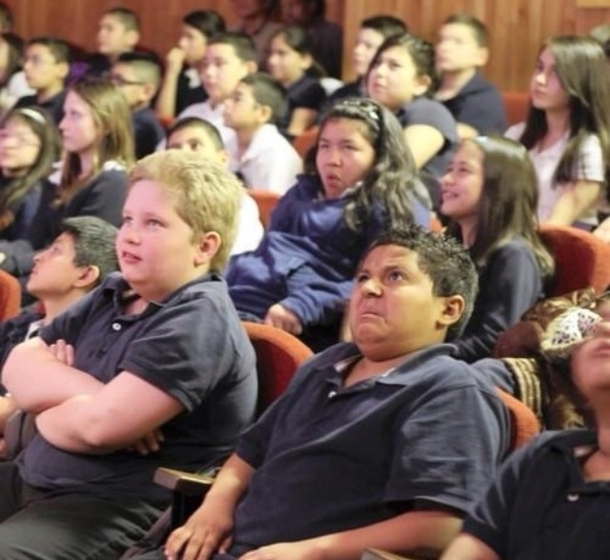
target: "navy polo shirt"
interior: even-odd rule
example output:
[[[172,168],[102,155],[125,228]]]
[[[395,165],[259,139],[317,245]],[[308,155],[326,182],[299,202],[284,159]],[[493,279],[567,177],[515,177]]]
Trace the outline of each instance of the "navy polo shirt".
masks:
[[[502,468],[496,480],[484,498],[465,521],[464,531],[477,537],[493,549],[499,556],[508,560],[605,560],[610,557],[610,534],[608,526],[610,507],[610,481],[585,481],[581,464],[597,448],[596,433],[586,430],[566,430],[558,432],[546,432],[526,447],[516,452]]]
[[[483,135],[492,133],[503,134],[508,127],[504,105],[501,94],[497,88],[477,72],[453,98],[442,101],[443,105],[449,110],[457,122],[468,124]]]
[[[67,92],[66,88],[54,96],[41,103],[38,102],[37,95],[24,96],[18,99],[13,108],[38,107],[46,111],[55,124],[58,125],[63,118],[64,114],[63,108]]]
[[[507,411],[489,382],[469,366],[450,357],[451,345],[440,345],[412,354],[399,366],[387,373],[347,387],[342,386],[346,365],[360,356],[356,345],[341,343],[316,356],[300,369],[287,391],[240,440],[236,453],[256,469],[247,493],[235,512],[234,553],[277,542],[293,541],[369,525],[395,516],[410,509],[416,500],[428,500],[466,513],[471,503],[491,481],[497,465],[507,451],[510,432]]]
[[[218,275],[210,274],[187,284],[159,303],[152,303],[140,314],[128,315],[123,312],[125,300],[133,293],[119,273],[109,276],[99,288],[81,300],[43,329],[40,336],[49,344],[61,338],[75,347],[74,366],[107,384],[122,371],[128,371],[169,394],[182,404],[185,411],[161,427],[165,438],[159,452],[143,456],[124,449],[106,455],[89,455],[66,452],[52,446],[39,434],[17,458],[21,476],[30,485],[46,489],[94,488],[136,494],[144,498],[167,498],[166,491],[152,484],[153,472],[160,466],[193,470],[218,461],[230,453],[240,433],[254,418],[257,386],[254,351],[229,299],[225,282]],[[146,406],[146,402],[134,402],[134,407]]]

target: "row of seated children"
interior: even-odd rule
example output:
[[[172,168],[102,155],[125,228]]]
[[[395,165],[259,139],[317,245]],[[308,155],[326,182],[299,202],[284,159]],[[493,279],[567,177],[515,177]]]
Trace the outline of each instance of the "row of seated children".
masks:
[[[253,355],[217,275],[231,247],[242,190],[227,171],[196,156],[187,157],[174,150],[150,156],[135,168],[116,247],[123,276],[111,276],[99,288],[9,354],[1,375],[17,404],[37,414],[37,433],[14,462],[0,464],[0,552],[9,558],[17,549],[54,556],[61,550],[76,558],[95,547],[108,558],[118,558],[123,550],[146,531],[168,503],[168,494],[152,485],[152,471],[160,464],[191,469],[215,461],[230,449],[254,407]],[[440,343],[459,335],[471,308],[477,282],[473,264],[460,245],[415,229],[380,239],[366,254],[358,272],[350,316],[355,344],[342,344],[310,363],[275,409],[290,414],[269,415],[249,433],[220,475],[218,490],[229,471],[248,475],[250,491],[237,512],[233,555],[286,540],[320,539],[316,542],[277,545],[280,557],[294,547],[330,545],[330,552],[356,556],[368,545],[409,550],[441,550],[458,528],[472,500],[482,492],[508,448],[508,415],[488,379],[477,370],[448,356],[451,348]],[[338,128],[359,121],[376,130],[390,126],[390,140],[403,138],[393,117],[372,102],[362,101],[327,125],[324,140],[332,153]],[[307,460],[312,468],[303,469],[301,489],[296,496],[291,479],[269,448],[262,464],[253,444],[260,439],[290,450],[295,465]],[[318,424],[319,407],[339,406],[322,432],[337,432],[336,440],[305,445],[297,432],[310,442],[309,425]],[[140,455],[129,449],[159,427],[165,436],[156,450]],[[267,475],[272,479],[273,495],[292,496],[280,510],[268,506],[257,489],[270,497]],[[361,450],[341,468],[335,468],[336,445]],[[362,493],[360,477],[363,472],[380,472],[373,492]],[[328,510],[319,509],[319,472],[332,477],[322,490]],[[335,387],[336,399],[309,400],[325,387]],[[170,538],[168,552],[176,555],[185,533]],[[368,146],[368,158],[383,164],[387,157]],[[436,420],[423,437],[418,425],[427,417]],[[230,516],[239,494],[221,511]],[[148,406],[132,410],[135,396]],[[332,377],[309,374],[324,367]],[[215,417],[223,403],[227,403],[222,421]],[[206,313],[208,327],[201,329],[200,313]],[[346,369],[339,372],[334,365],[347,359]],[[377,401],[374,414],[361,414]],[[383,384],[369,381],[385,373]],[[195,518],[204,518],[209,501]],[[212,420],[202,427],[202,414]],[[280,444],[279,431],[288,435]],[[330,429],[338,421],[344,429]],[[415,397],[426,390],[427,399]],[[460,464],[459,480],[453,475]]]

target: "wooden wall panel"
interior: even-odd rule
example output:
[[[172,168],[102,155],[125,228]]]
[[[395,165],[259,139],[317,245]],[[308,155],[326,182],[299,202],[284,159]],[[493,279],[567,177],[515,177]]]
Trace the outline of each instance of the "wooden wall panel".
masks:
[[[526,89],[537,50],[544,39],[552,35],[568,33],[583,33],[597,24],[610,21],[610,8],[584,8],[578,6],[580,0],[327,0],[329,19],[343,24],[345,32],[345,78],[351,77],[350,51],[354,43],[359,21],[373,14],[388,13],[404,18],[413,30],[429,40],[434,40],[438,27],[446,16],[457,11],[468,11],[485,21],[491,33],[491,58],[485,74],[502,89]],[[88,49],[94,49],[97,22],[102,11],[118,4],[129,6],[141,15],[143,28],[143,44],[164,54],[175,42],[179,31],[181,16],[191,10],[205,8],[218,10],[230,23],[235,23],[230,0],[4,0],[14,9],[17,21],[16,31],[26,37],[45,34],[61,36]]]

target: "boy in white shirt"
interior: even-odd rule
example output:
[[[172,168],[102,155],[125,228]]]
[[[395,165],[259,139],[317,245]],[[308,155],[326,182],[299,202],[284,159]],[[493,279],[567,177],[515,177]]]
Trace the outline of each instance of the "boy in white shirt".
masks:
[[[281,84],[271,77],[262,73],[248,75],[241,80],[231,96],[225,103],[225,124],[235,131],[235,136],[227,141],[226,148],[230,156],[229,167],[232,171],[240,175],[247,187],[283,194],[295,183],[297,174],[302,172],[303,163],[300,156],[292,145],[279,131],[276,125],[286,111],[286,93]]]
[[[198,154],[203,158],[214,161],[223,165],[228,165],[229,157],[224,148],[219,132],[214,125],[207,121],[196,117],[188,117],[177,121],[168,131],[167,138],[167,148],[185,150]],[[260,220],[257,204],[247,193],[244,189],[239,212],[237,234],[231,251],[231,255],[237,254],[256,249],[262,238],[264,230]]]

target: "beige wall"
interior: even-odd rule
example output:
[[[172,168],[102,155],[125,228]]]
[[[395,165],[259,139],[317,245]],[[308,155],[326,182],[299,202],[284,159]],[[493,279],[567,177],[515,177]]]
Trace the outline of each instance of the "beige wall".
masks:
[[[436,30],[446,16],[457,11],[469,11],[486,22],[491,34],[491,59],[486,71],[487,76],[502,89],[525,89],[538,47],[549,35],[585,32],[594,25],[610,21],[610,8],[588,8],[578,7],[584,0],[327,0],[329,19],[343,24],[345,31],[345,75],[350,77],[349,54],[360,19],[377,13],[388,13],[404,18],[413,31],[430,40],[434,40]],[[45,34],[55,34],[89,49],[93,49],[97,20],[104,10],[119,4],[131,7],[141,15],[143,31],[143,44],[163,53],[173,44],[178,33],[181,16],[188,11],[205,8],[217,10],[232,22],[231,0],[5,0],[15,11],[17,22],[16,31],[26,37]]]

